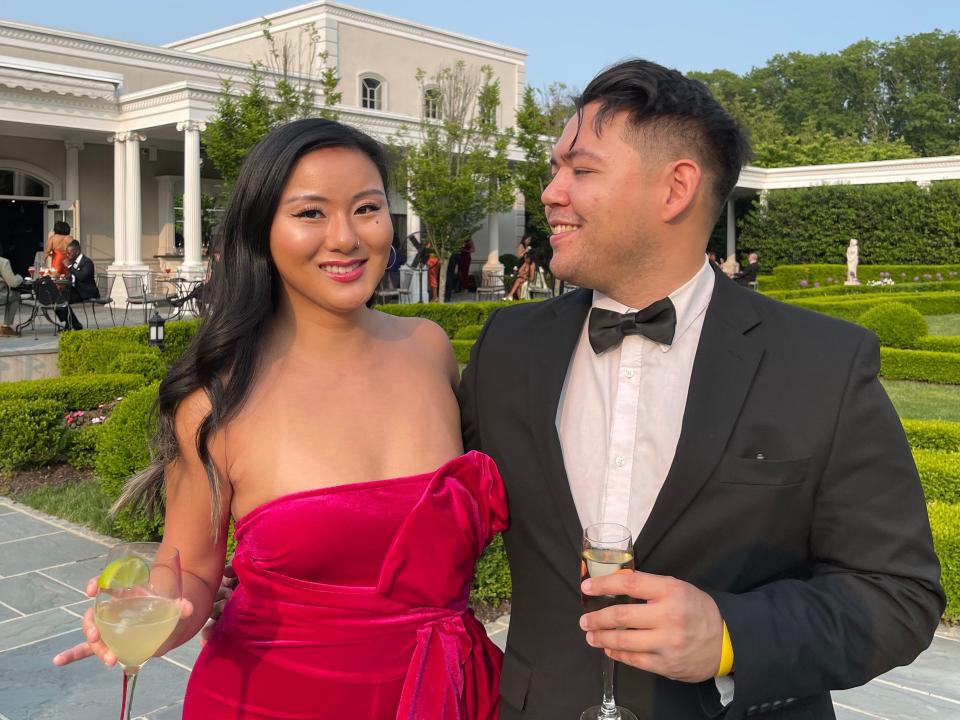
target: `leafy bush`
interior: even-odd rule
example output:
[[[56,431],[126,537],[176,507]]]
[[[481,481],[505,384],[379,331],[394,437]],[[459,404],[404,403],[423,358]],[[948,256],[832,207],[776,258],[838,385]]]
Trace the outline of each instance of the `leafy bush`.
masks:
[[[0,400],[22,400],[43,399],[57,402],[62,410],[90,409],[124,395],[144,385],[146,381],[142,375],[124,373],[87,376],[73,376],[0,383]],[[65,335],[74,335],[83,333],[65,333]]]
[[[163,379],[168,369],[167,365],[161,357],[160,352],[153,348],[147,348],[134,352],[121,352],[110,365],[111,372],[120,373],[134,373],[143,377],[146,382],[155,382]]]
[[[897,348],[909,348],[914,347],[918,339],[927,334],[928,329],[924,317],[916,310],[908,305],[898,302],[888,302],[876,306],[865,312],[859,319],[860,324],[876,333],[879,338],[881,345]]]
[[[454,335],[453,339],[458,340],[469,340],[473,341],[477,339],[481,333],[484,325],[468,325],[460,328]]]
[[[767,194],[765,204],[756,201],[741,223],[739,242],[742,246],[759,252],[761,261],[769,267],[805,262],[843,264],[843,271],[838,277],[846,277],[845,252],[850,238],[860,239],[860,260],[863,265],[929,263],[934,264],[960,263],[960,247],[955,242],[960,226],[960,181],[938,181],[925,190],[912,182],[870,185],[827,185],[804,188],[775,190]]]
[[[22,467],[48,464],[60,456],[62,449],[66,427],[63,417],[63,406],[54,400],[8,400],[0,401],[0,470],[8,470]]]
[[[953,503],[960,502],[960,454],[930,450],[914,450],[913,454],[922,483],[926,499],[930,501],[936,500]]]
[[[468,363],[470,358],[470,354],[475,341],[471,340],[454,340],[451,341],[456,359],[459,364],[464,365]]]
[[[58,365],[62,376],[109,372],[109,368],[117,356],[124,353],[157,352],[148,345],[148,328],[144,325],[88,330],[81,333],[68,333],[61,337],[58,356]],[[184,353],[199,326],[198,320],[168,322],[165,327],[165,344],[160,356],[166,365],[170,365]]]
[[[112,502],[118,497],[126,480],[146,467],[150,461],[148,443],[155,431],[154,421],[151,416],[151,411],[158,394],[159,383],[155,383],[131,393],[118,405],[98,433],[95,465],[103,492]],[[123,510],[114,517],[114,525],[119,536],[127,540],[153,539],[162,533],[162,517],[151,517],[139,511]]]
[[[922,382],[949,384],[960,384],[960,354],[928,351],[887,348],[881,347],[881,375],[889,379],[912,380]]]
[[[922,282],[872,286],[868,285],[849,286],[840,284],[827,284],[821,283],[819,288],[809,283],[807,287],[788,289],[771,288],[764,290],[764,294],[774,299],[782,300],[803,299],[826,297],[864,296],[883,295],[922,292],[960,291],[960,279],[940,282]]]
[[[888,288],[899,290],[933,284],[960,282],[960,264],[938,265],[882,264],[859,264],[857,274],[862,286],[844,286],[848,267],[844,260],[843,264],[823,264],[777,265],[772,272],[775,288],[782,290],[801,290],[805,281],[807,289],[813,289],[814,284],[818,282],[821,290],[860,292]],[[894,281],[895,285],[873,287],[866,285],[867,282],[880,280],[887,276]],[[845,241],[841,254],[845,254],[846,246]]]
[[[943,617],[949,621],[960,621],[960,503],[931,502],[927,505],[935,549],[941,564],[941,581],[947,596],[947,605]]]
[[[903,419],[902,423],[910,445],[915,450],[932,450],[953,453],[960,453],[960,423],[940,420],[919,420]]]
[[[472,601],[498,605],[503,601],[510,599],[512,592],[512,583],[506,553],[501,536],[497,535],[477,563],[470,596]]]
[[[393,304],[377,306],[376,309],[393,315],[409,317],[421,317],[431,320],[441,326],[449,337],[454,337],[460,328],[471,325],[483,325],[491,312],[504,304],[499,302],[469,302],[467,303],[453,303],[441,304],[437,303],[421,304]]]
[[[947,291],[943,292],[917,293],[903,292],[880,296],[852,296],[833,298],[790,299],[788,303],[855,323],[867,310],[884,303],[896,301],[911,306],[923,315],[942,315],[960,313],[960,293]]]
[[[946,336],[928,335],[919,339],[916,345],[916,349],[932,351],[945,352],[960,353],[960,336]]]
[[[104,426],[103,424],[85,425],[78,430],[68,432],[65,452],[68,463],[76,469],[91,469],[95,468],[96,452],[96,444],[100,433]]]

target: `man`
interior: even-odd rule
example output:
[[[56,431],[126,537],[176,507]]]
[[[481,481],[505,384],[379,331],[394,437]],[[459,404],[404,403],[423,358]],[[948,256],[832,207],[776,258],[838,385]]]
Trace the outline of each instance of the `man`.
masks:
[[[100,294],[95,279],[95,267],[93,261],[82,254],[79,242],[73,239],[67,246],[67,270],[71,276],[72,283],[69,295],[69,304],[81,303],[88,299],[99,298]],[[66,324],[67,329],[82,331],[83,327],[70,307],[65,308],[57,308],[56,313],[59,319]]]
[[[758,254],[754,252],[748,255],[748,265],[733,276],[737,283],[745,287],[750,287],[757,281],[757,277],[759,273],[759,269]]]
[[[600,647],[619,661],[616,699],[643,720],[755,716],[812,720],[835,717],[828,690],[855,686],[913,658],[929,644],[945,603],[918,476],[898,418],[876,377],[880,361],[876,337],[863,329],[749,293],[709,266],[704,255],[709,235],[749,153],[742,133],[701,84],[650,62],[632,60],[606,70],[588,85],[553,152],[553,180],[541,195],[552,231],[553,274],[583,289],[546,302],[500,309],[490,316],[462,379],[461,398],[465,445],[494,457],[507,485],[512,525],[504,536],[513,578],[512,614],[501,683],[503,720],[572,717],[600,700]],[[603,520],[631,528],[637,572],[592,579],[583,587],[590,595],[631,596],[646,603],[623,604],[583,615],[578,574],[582,528]]]
[[[4,321],[0,328],[0,337],[16,337],[17,333],[13,327],[20,307],[20,294],[14,289],[22,285],[23,279],[20,275],[13,272],[11,264],[8,258],[4,257],[4,250],[0,246],[0,302],[4,309]]]

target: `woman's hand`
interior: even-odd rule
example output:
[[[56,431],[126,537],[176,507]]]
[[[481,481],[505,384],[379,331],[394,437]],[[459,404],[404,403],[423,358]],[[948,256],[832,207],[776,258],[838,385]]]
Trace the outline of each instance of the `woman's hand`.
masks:
[[[53,659],[53,665],[62,666],[95,655],[107,666],[116,665],[117,657],[106,645],[102,640],[100,633],[94,622],[94,608],[90,607],[84,614],[82,620],[82,627],[86,641],[78,644],[73,647],[58,654]],[[181,612],[181,619],[188,617],[193,613],[192,603],[184,598],[179,601]],[[95,576],[88,581],[85,591],[89,597],[96,597],[98,590],[98,580]]]

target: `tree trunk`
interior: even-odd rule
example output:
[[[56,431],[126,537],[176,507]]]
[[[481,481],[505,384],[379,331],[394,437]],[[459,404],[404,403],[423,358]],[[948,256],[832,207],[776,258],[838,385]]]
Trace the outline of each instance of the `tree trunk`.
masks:
[[[438,267],[439,271],[438,278],[438,291],[437,302],[442,304],[445,303],[445,297],[447,277],[447,270],[446,266],[450,258],[438,253]]]

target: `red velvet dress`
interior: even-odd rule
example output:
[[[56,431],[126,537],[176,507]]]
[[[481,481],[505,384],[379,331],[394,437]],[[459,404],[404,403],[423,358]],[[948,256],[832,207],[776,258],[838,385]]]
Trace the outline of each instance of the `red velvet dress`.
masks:
[[[452,460],[433,473],[312,490],[283,496],[256,508],[236,523],[237,550],[233,561],[240,583],[191,673],[183,713],[184,720],[236,719],[439,720],[484,720],[497,717],[501,655],[466,605],[475,562],[495,534],[507,526],[507,507],[503,485],[492,459],[473,451]]]

